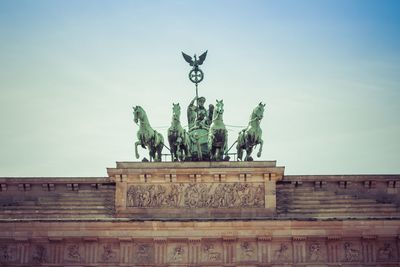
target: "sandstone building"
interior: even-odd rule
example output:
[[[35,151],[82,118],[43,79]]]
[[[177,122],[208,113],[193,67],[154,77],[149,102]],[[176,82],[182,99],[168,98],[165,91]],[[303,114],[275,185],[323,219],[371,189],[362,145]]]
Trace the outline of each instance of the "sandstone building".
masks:
[[[107,168],[108,177],[48,177],[0,178],[0,266],[274,266],[400,266],[400,175],[312,175],[306,176],[284,175],[284,167],[277,166],[275,161],[253,162],[164,162],[160,163],[118,162],[115,168]]]

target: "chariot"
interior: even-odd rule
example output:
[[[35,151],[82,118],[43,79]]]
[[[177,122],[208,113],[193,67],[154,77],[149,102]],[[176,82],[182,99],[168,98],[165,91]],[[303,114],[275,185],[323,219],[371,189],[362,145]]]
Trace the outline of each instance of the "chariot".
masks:
[[[190,146],[191,160],[194,161],[198,161],[209,160],[209,156],[208,141],[209,128],[201,127],[194,127],[190,129],[189,129],[188,133],[190,140]]]
[[[199,67],[205,60],[207,51],[197,58],[194,54],[194,59],[186,54],[182,53],[185,60],[193,67],[189,74],[189,80],[195,84],[196,92],[196,96],[190,103],[187,109],[188,129],[183,128],[180,121],[181,109],[179,103],[173,103],[171,126],[168,129],[168,137],[169,149],[172,161],[216,161],[229,160],[227,145],[228,143],[228,137],[227,130],[223,121],[224,105],[223,100],[217,100],[215,106],[210,103],[208,111],[204,106],[205,98],[198,96],[198,85],[204,78],[204,74]],[[162,149],[166,146],[164,142],[163,136],[151,127],[145,112],[139,105],[134,108],[134,120],[140,127],[137,134],[138,140],[135,144],[136,159],[140,157],[137,148],[140,144],[143,148],[149,149],[150,160],[161,161]],[[253,148],[257,145],[261,145],[257,154],[258,158],[261,154],[263,143],[261,136],[260,122],[263,117],[265,104],[260,103],[252,112],[248,126],[240,132],[238,138],[231,147],[236,144],[238,160],[242,160],[243,149],[247,152],[244,160],[249,161],[254,160],[251,156]]]

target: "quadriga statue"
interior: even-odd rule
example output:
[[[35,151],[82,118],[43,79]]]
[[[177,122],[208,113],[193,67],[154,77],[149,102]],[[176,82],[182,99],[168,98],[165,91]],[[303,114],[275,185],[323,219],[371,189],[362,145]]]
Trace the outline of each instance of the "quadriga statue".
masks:
[[[260,126],[260,123],[263,117],[265,105],[260,102],[251,114],[249,122],[247,128],[240,131],[237,141],[237,159],[242,161],[243,150],[246,150],[246,154],[245,161],[252,161],[253,159],[251,155],[253,148],[257,145],[261,145],[257,154],[257,158],[261,156],[263,144],[262,135],[262,130]]]
[[[172,161],[179,161],[177,160],[183,161],[191,158],[190,147],[190,142],[188,134],[182,126],[180,120],[181,108],[179,104],[173,104],[173,111],[171,125],[168,131],[168,139],[170,148],[171,156]]]
[[[212,122],[210,126],[208,137],[208,144],[209,156],[210,160],[215,160],[219,161],[224,160],[224,154],[226,153],[228,140],[227,130],[223,121],[224,105],[222,100],[216,100],[217,102],[213,114]]]
[[[135,152],[137,160],[139,157],[137,146],[140,145],[144,148],[146,148],[149,150],[150,162],[153,158],[155,162],[156,161],[161,161],[162,154],[162,150],[164,145],[164,140],[162,135],[152,128],[147,117],[146,113],[142,107],[138,106],[133,107],[134,119],[135,123],[140,125],[137,134],[138,141],[135,144]]]

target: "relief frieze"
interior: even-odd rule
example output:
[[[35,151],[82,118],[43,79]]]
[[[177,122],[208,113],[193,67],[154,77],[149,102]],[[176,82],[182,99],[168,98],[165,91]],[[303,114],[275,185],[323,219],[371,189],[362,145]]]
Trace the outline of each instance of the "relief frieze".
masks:
[[[176,244],[170,244],[168,247],[168,262],[173,263],[183,263],[187,262],[187,256],[188,250],[186,244],[178,243],[174,243]]]
[[[45,263],[47,260],[47,250],[45,246],[40,244],[37,244],[33,246],[32,251],[32,262],[38,264]]]
[[[17,254],[16,256],[17,250],[17,249],[15,245],[1,244],[0,245],[0,264],[3,264],[13,262],[17,259]]]
[[[281,243],[280,245],[273,250],[273,260],[279,262],[287,262],[291,261],[291,256],[290,244],[286,243]]]
[[[81,249],[79,243],[73,243],[71,244],[67,244],[65,248],[65,253],[64,257],[66,261],[80,262],[82,258],[81,253]]]
[[[239,247],[239,253],[241,261],[255,261],[257,258],[257,245],[254,243],[246,241],[242,242],[240,242]]]
[[[377,259],[377,261],[384,261],[382,262],[388,261],[392,261],[396,259],[395,254],[396,249],[394,248],[397,247],[393,244],[389,243],[384,243],[383,245],[378,248]]]
[[[137,264],[152,264],[154,261],[154,244],[150,243],[137,243],[136,245],[135,243],[134,256],[133,254],[134,262]]]
[[[202,253],[203,257],[202,257],[204,262],[218,262],[222,261],[222,257],[223,249],[221,245],[215,242],[205,242],[202,247]]]
[[[127,207],[142,208],[260,208],[264,207],[265,199],[265,192],[263,183],[179,183],[177,184],[132,184],[128,186],[127,195]]]
[[[225,239],[220,238],[212,239],[200,239],[201,243],[190,244],[184,241],[171,240],[164,242],[154,239],[136,240],[130,244],[123,240],[125,248],[121,249],[119,241],[84,243],[78,241],[62,243],[47,243],[34,241],[22,243],[13,242],[5,243],[0,243],[0,266],[82,266],[82,264],[93,266],[164,266],[168,265],[179,266],[219,266],[228,260],[230,265],[250,266],[261,265],[269,262],[274,266],[286,266],[299,261],[293,256],[296,252],[291,238],[283,238],[279,240],[261,241],[257,238],[251,238]],[[367,253],[374,254],[374,258],[366,258],[362,248],[361,238],[353,238],[341,241],[334,241],[334,249],[328,249],[332,241],[321,239],[315,240],[308,240],[303,247],[305,254],[301,261],[304,266],[321,266],[333,262],[337,265],[360,266],[362,262],[368,262],[368,266],[392,266],[394,262],[398,263],[398,242],[396,238],[372,241],[367,241],[375,248]],[[329,260],[334,259],[337,254],[337,260]]]
[[[321,262],[325,260],[325,251],[326,249],[324,244],[322,243],[324,242],[312,242],[308,244],[307,254],[308,256],[308,260],[311,262]]]
[[[118,260],[117,251],[115,248],[116,246],[116,244],[114,245],[110,243],[106,243],[108,244],[102,244],[101,247],[101,261],[104,262],[115,262]]]
[[[357,247],[353,244],[349,242],[345,242],[344,245],[344,257],[343,261],[348,262],[356,262],[360,260],[360,249],[356,248]]]

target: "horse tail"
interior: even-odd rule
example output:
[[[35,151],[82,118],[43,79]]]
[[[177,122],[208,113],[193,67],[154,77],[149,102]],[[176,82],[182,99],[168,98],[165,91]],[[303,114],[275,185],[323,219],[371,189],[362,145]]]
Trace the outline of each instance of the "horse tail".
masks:
[[[154,131],[155,133],[155,138],[154,143],[156,147],[161,146],[165,145],[164,144],[164,139],[162,135],[163,134],[161,134],[156,131]]]
[[[225,130],[225,134],[224,147],[223,146],[224,151],[223,149],[224,154],[229,153],[227,152],[228,144],[228,134],[227,130]]]

